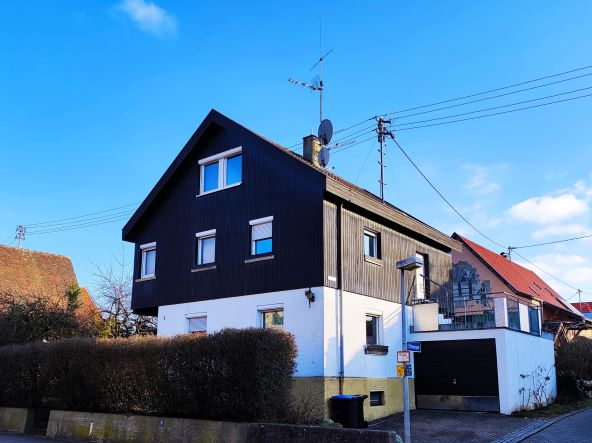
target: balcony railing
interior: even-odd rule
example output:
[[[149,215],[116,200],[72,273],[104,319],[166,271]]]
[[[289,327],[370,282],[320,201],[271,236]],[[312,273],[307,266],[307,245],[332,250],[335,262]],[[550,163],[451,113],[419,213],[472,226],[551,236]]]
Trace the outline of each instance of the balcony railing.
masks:
[[[481,292],[470,294],[454,294],[449,288],[425,278],[424,285],[413,285],[410,294],[410,303],[413,307],[411,332],[444,331],[450,331],[501,328],[508,328],[540,336],[541,326],[540,310],[538,306],[514,295],[506,292]]]

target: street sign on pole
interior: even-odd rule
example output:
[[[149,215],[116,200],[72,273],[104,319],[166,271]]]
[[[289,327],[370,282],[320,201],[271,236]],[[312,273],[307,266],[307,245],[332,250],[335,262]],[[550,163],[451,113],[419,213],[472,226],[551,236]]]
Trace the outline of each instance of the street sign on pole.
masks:
[[[408,363],[411,361],[410,352],[408,351],[398,351],[397,354],[397,363]]]
[[[409,363],[405,363],[404,366],[404,372],[405,376],[410,377],[408,376],[413,376],[412,367],[413,366]]]
[[[405,365],[403,364],[397,364],[397,376],[400,377],[404,377],[405,375]]]
[[[414,352],[421,352],[421,342],[407,342],[407,347],[405,348],[409,351]]]

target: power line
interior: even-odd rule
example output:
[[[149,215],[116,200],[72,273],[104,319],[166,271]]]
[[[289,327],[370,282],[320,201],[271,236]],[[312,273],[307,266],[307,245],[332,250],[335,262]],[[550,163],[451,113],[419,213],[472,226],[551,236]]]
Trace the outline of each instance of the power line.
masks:
[[[120,217],[122,216],[114,218],[105,220],[98,222],[83,223],[60,228],[50,229],[40,231],[28,232],[27,235],[35,235],[52,233],[61,232],[80,229],[88,227],[92,227],[118,221],[124,221],[129,219],[129,216]]]
[[[55,224],[56,222],[60,222],[64,221],[84,218],[95,215],[113,211],[120,209],[125,208],[132,206],[136,206],[141,202],[136,202],[138,203],[133,203],[121,206],[100,211],[86,214],[78,216],[60,219],[49,221],[30,224],[24,225],[28,228]]]
[[[411,114],[400,116],[394,118],[400,119],[407,118],[413,116],[440,111],[443,110],[466,105],[494,99],[523,92],[540,88],[561,83],[582,78],[588,76],[592,76],[592,72],[578,76],[569,78],[556,81],[519,90],[484,98],[461,103],[457,104],[434,109]],[[385,115],[394,114],[392,113],[388,114]]]
[[[592,238],[592,234],[588,234],[586,235],[569,238],[553,241],[546,242],[542,243],[526,245],[518,246],[512,246],[511,248],[512,250],[519,249],[529,248],[543,246],[555,244],[572,241],[588,238]]]
[[[370,156],[373,151],[375,144],[371,144],[370,146],[370,150],[369,150],[367,155],[358,173],[354,182],[355,183],[357,184],[360,177]]]
[[[337,154],[349,149],[350,149],[360,144],[367,142],[367,141],[375,139],[375,138],[374,134],[373,136],[357,142],[351,145],[341,148],[339,148],[333,151],[333,154]],[[369,131],[372,132],[374,131]]]
[[[404,155],[432,188],[453,211],[476,232],[492,243],[504,249],[505,247],[485,234],[475,226],[458,211],[444,196],[427,177],[416,164],[397,141],[393,139],[395,143]],[[572,285],[555,276],[529,260],[525,257],[517,252],[515,253],[517,255],[533,266],[562,284],[578,291],[579,289]],[[592,295],[592,292],[582,291],[588,294]]]
[[[35,232],[35,229],[41,230],[58,228],[64,226],[62,227],[67,227],[73,225],[81,223],[85,223],[105,220],[106,219],[119,216],[128,216],[132,215],[136,211],[132,209],[118,212],[114,212],[102,215],[97,217],[85,218],[79,218],[76,220],[72,220],[72,221],[48,224],[41,226],[37,226],[27,229],[33,229],[29,232]]]
[[[475,231],[492,243],[505,249],[506,247],[492,239],[481,231],[475,226],[458,211],[435,186],[412,159],[397,141],[393,137],[393,140],[399,149],[410,162],[414,167],[432,188],[452,210]]]
[[[592,96],[592,94],[587,94],[581,96],[564,99],[525,107],[516,109],[488,114],[449,121],[424,125],[415,126],[408,128],[401,128],[396,130],[400,131],[404,131],[418,129],[427,127],[438,126],[448,124],[461,122],[465,121],[478,119],[500,115],[536,108],[550,105],[564,102],[571,101]]]
[[[506,86],[493,89],[464,96],[445,100],[429,104],[406,109],[392,112],[388,114],[396,114],[439,105],[465,99],[487,94],[520,86],[531,83],[572,73],[592,68],[592,65],[587,66],[563,72],[526,81]]]
[[[561,96],[592,89],[592,85],[587,87],[546,96],[513,103],[509,104],[476,110],[452,115],[417,121],[405,123],[396,124],[392,126],[398,127],[428,122],[447,119],[462,116],[467,115],[499,109],[510,107],[533,102],[547,99],[555,97]]]

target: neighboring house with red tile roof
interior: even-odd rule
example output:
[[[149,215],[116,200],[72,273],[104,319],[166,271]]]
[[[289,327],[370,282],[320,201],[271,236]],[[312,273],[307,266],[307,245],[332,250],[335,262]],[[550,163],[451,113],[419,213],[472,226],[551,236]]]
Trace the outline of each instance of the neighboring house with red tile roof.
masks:
[[[50,253],[0,245],[0,294],[27,299],[33,297],[48,297],[54,300],[61,300],[69,286],[79,285],[70,259],[64,256]],[[79,311],[81,315],[89,315],[98,313],[97,308],[89,293],[85,288],[81,288],[80,297],[80,306]]]
[[[573,306],[586,317],[592,319],[592,302],[583,302],[579,303],[572,303]]]
[[[542,322],[565,321],[581,321],[583,316],[569,303],[564,299],[549,285],[534,272],[512,261],[508,258],[492,251],[466,238],[454,233],[452,237],[463,244],[463,252],[453,251],[452,256],[454,269],[465,268],[464,272],[457,272],[453,278],[453,286],[456,294],[474,296],[483,287],[488,288],[487,292],[494,294],[510,293],[516,296],[542,308]],[[471,273],[472,277],[468,279],[460,277]]]

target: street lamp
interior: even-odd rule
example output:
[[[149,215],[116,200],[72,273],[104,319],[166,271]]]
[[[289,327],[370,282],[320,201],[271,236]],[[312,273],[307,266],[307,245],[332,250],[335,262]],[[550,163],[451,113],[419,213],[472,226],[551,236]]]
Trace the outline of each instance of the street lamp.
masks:
[[[404,275],[405,277],[405,271],[411,271],[419,268],[423,266],[423,261],[416,256],[413,256],[396,263],[396,268],[400,270],[401,290],[401,312],[402,334],[402,350],[407,350],[407,332],[406,309],[405,284]],[[404,425],[405,443],[411,443],[409,401],[409,389],[407,372],[405,372],[403,376],[404,408]]]

